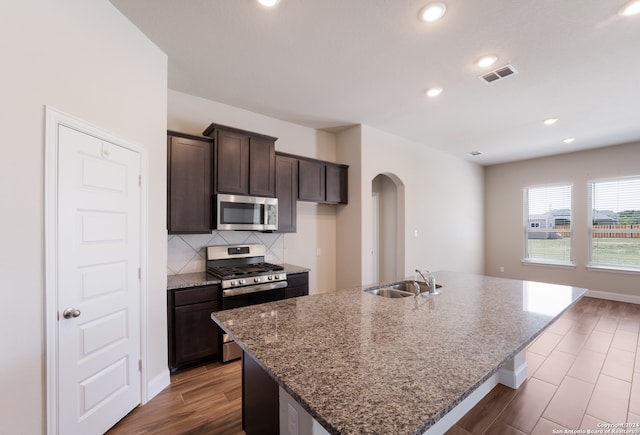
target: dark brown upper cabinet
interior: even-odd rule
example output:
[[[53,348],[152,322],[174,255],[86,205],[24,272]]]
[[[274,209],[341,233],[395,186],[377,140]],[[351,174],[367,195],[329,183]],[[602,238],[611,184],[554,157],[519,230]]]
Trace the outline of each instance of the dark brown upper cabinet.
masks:
[[[275,187],[278,200],[278,232],[295,233],[297,226],[297,206],[296,202],[298,197],[298,159],[295,157],[276,153],[276,180]]]
[[[326,163],[326,173],[325,177],[326,185],[326,202],[331,203],[348,204],[348,166],[345,165]]]
[[[216,191],[222,193],[247,195],[249,191],[249,136],[223,130],[218,130],[215,135],[216,163],[216,176],[217,186]]]
[[[298,199],[302,201],[306,201],[336,204],[346,204],[348,200],[348,166],[313,159],[299,158],[299,171],[298,178],[299,182]]]
[[[211,233],[212,229],[212,164],[212,143],[210,139],[187,135],[169,131],[167,139],[167,223],[169,233]]]
[[[276,177],[275,150],[275,138],[267,139],[259,137],[249,137],[250,148],[249,157],[249,194],[257,196],[270,197],[275,196],[275,181]]]
[[[325,201],[325,177],[326,173],[325,168],[325,163],[321,161],[315,160],[299,159],[299,171],[298,175],[299,179],[298,195],[298,199],[302,201],[321,202]]]
[[[214,138],[215,160],[215,170],[216,192],[221,193],[270,197],[275,197],[275,142],[277,138],[217,124],[211,124],[202,134]]]

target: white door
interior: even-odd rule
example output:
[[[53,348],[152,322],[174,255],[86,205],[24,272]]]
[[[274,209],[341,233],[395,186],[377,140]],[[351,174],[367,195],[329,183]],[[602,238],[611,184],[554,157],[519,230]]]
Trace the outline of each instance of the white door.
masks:
[[[140,299],[141,229],[140,154],[60,124],[58,131],[58,231],[57,235],[58,317],[58,433],[63,434],[102,434],[141,402],[140,343]]]

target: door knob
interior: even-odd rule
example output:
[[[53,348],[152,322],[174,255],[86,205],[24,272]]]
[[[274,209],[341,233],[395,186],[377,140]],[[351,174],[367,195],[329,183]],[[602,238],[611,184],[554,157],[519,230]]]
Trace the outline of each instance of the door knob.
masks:
[[[80,316],[81,312],[81,311],[75,308],[68,308],[63,311],[63,316],[65,319],[76,318]]]

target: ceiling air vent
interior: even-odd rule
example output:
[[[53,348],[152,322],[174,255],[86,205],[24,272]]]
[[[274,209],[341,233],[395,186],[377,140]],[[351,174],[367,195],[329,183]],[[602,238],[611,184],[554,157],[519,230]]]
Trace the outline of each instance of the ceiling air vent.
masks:
[[[514,67],[510,65],[506,65],[495,70],[482,75],[479,78],[486,83],[490,83],[499,80],[517,73],[517,71]]]

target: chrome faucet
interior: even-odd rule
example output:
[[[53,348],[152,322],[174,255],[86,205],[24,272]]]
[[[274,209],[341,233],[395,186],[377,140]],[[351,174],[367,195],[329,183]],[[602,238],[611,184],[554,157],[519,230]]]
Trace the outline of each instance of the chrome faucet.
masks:
[[[414,271],[421,276],[424,282],[427,286],[429,291],[429,294],[436,294],[436,283],[435,278],[433,274],[427,270],[426,271],[428,278],[426,278],[424,274],[418,269]]]

